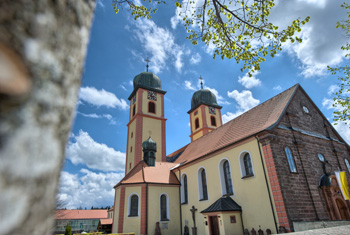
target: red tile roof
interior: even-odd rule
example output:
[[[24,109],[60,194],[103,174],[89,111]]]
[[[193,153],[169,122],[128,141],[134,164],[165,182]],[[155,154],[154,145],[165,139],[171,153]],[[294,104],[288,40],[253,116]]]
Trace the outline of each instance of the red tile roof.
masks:
[[[282,115],[286,109],[296,91],[301,86],[298,84],[294,86],[259,105],[221,126],[189,144],[184,151],[174,163],[188,163],[210,153],[254,135],[262,131],[273,128],[279,121]]]
[[[101,225],[110,225],[114,222],[112,220],[114,219],[110,218],[108,219],[101,219],[100,222]]]
[[[107,210],[56,210],[55,217],[57,219],[65,220],[82,219],[99,219],[106,218],[108,217],[108,213]]]
[[[116,187],[122,184],[148,183],[165,184],[180,184],[177,178],[174,173],[170,171],[170,169],[178,164],[166,162],[156,162],[154,167],[147,165],[144,161],[140,161],[119,183],[114,187]]]

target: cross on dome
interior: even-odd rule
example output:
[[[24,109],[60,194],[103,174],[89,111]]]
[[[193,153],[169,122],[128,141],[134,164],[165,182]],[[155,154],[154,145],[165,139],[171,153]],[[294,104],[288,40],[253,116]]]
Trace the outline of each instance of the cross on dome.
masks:
[[[150,61],[148,57],[144,60],[147,62],[146,67],[146,72],[148,72],[149,65],[148,64]]]

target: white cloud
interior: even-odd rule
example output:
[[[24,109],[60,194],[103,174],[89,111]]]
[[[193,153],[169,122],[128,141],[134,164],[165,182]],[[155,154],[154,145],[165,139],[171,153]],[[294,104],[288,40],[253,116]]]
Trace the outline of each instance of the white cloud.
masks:
[[[97,5],[103,8],[104,10],[105,6],[103,2],[103,0],[98,0],[97,3]]]
[[[335,102],[333,99],[324,98],[322,102],[322,106],[329,110],[329,109],[333,109],[335,111],[339,111],[343,110],[343,107],[339,104],[338,104],[334,106]]]
[[[120,85],[120,86],[123,90],[127,91],[127,90],[124,85]]]
[[[273,90],[280,91],[282,90],[282,88],[279,84],[278,86],[273,87]]]
[[[216,96],[218,104],[221,105],[226,105],[230,104],[224,97],[220,95],[216,89],[205,86],[204,87],[204,88],[209,90]]]
[[[227,113],[222,115],[223,124],[224,123],[225,123],[229,121],[242,114],[244,112],[242,111],[238,111],[235,113],[227,112]]]
[[[189,90],[193,90],[193,91],[197,90],[192,84],[191,82],[186,80],[185,82],[184,80],[185,89]]]
[[[247,90],[243,90],[242,92],[236,91],[238,90],[233,90],[232,92],[228,92],[228,97],[232,98],[236,101],[238,105],[240,110],[246,111],[254,107],[260,103],[260,101],[254,98],[251,91]]]
[[[181,68],[183,67],[182,56],[184,54],[184,50],[182,47],[175,43],[175,37],[168,29],[159,27],[151,20],[145,19],[138,19],[135,23],[136,28],[134,31],[136,37],[144,48],[147,54],[151,54],[150,61],[150,70],[156,74],[160,72],[167,67],[167,61],[171,60],[178,72],[181,72]]]
[[[346,13],[340,6],[340,2],[336,1],[324,1],[309,0],[307,1],[293,0],[288,1],[278,1],[276,5],[273,9],[270,16],[270,21],[280,26],[280,29],[283,29],[294,20],[300,17],[300,19],[304,19],[308,16],[310,16],[310,21],[302,27],[302,31],[297,35],[303,39],[303,43],[288,43],[283,46],[284,50],[298,62],[301,72],[304,77],[322,76],[327,74],[327,65],[333,66],[340,63],[344,57],[344,52],[339,48],[346,43],[347,39],[340,29],[336,29],[336,22],[342,20],[346,19]]]
[[[339,88],[339,86],[335,85],[331,85],[328,89],[328,95],[333,95]]]
[[[84,101],[91,104],[99,107],[101,106],[105,106],[109,108],[113,108],[117,107],[121,109],[126,110],[129,106],[124,99],[120,99],[117,97],[112,93],[104,90],[105,89],[99,90],[98,90],[94,87],[81,87],[80,89],[79,96],[80,100]]]
[[[337,131],[344,139],[349,145],[350,143],[350,131],[349,124],[345,124],[344,122],[338,122],[338,123],[336,126],[333,122],[332,124],[333,126]]]
[[[179,51],[177,55],[175,55],[175,64],[174,64],[177,71],[178,72],[180,73],[183,66],[182,57],[184,53],[182,52],[184,51]]]
[[[222,96],[221,96],[217,90],[204,85],[203,89],[207,89],[209,90],[216,96],[217,102],[220,105],[226,105],[231,104]],[[201,85],[200,82],[202,82],[198,79],[197,85],[195,87],[190,81],[186,80],[184,81],[185,89],[190,90],[196,91],[197,90],[201,89]],[[203,78],[203,83],[205,82]]]
[[[87,132],[80,130],[78,135],[73,136],[74,142],[69,142],[66,148],[66,157],[75,165],[81,164],[85,165],[91,169],[94,169],[104,171],[123,171],[125,166],[125,153],[120,152],[113,149],[104,144],[98,143],[91,138]]]
[[[180,8],[176,7],[175,14],[170,20],[171,22],[171,27],[175,30],[177,26],[180,22],[184,21],[183,20],[184,15],[187,15],[190,19],[192,18],[193,19],[194,18],[192,14],[195,14],[195,11],[200,8],[204,4],[204,0],[200,0],[188,1],[183,0],[181,3],[184,7],[186,4],[186,7]],[[196,27],[196,23],[194,19],[194,25],[191,27]]]
[[[86,113],[76,112],[79,114],[85,117],[94,118],[96,119],[105,118],[110,121],[109,124],[114,125],[116,124],[116,120],[111,116],[113,115],[108,114],[104,114],[100,115],[95,113],[85,114]]]
[[[257,86],[261,86],[261,80],[255,77],[260,73],[259,71],[255,71],[250,78],[247,72],[243,77],[239,77],[238,82],[244,86],[245,88],[250,89]]]
[[[223,115],[223,122],[225,123],[240,115],[250,109],[254,107],[260,103],[260,100],[255,99],[252,94],[251,91],[247,90],[243,90],[242,92],[236,91],[238,90],[234,90],[231,92],[227,92],[228,96],[229,97],[235,100],[237,104],[236,107],[236,111],[235,113],[227,112],[227,113]]]
[[[90,209],[92,205],[95,207],[108,206],[112,206],[114,202],[114,191],[113,187],[121,180],[125,173],[96,173],[92,171],[85,169],[81,169],[80,172],[83,176],[79,178],[78,174],[72,174],[68,172],[64,171],[61,172],[60,183],[60,187],[59,191],[58,198],[64,202],[63,207],[67,207],[69,209],[75,209],[79,207]]]
[[[190,59],[190,63],[193,64],[197,64],[201,61],[201,57],[199,53],[197,53],[193,55],[192,56]]]

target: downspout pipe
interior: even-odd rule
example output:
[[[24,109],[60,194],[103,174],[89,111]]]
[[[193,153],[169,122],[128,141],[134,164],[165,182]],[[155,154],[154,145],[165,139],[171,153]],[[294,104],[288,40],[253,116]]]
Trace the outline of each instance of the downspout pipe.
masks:
[[[180,183],[179,192],[179,196],[180,204],[179,202],[180,214],[180,229],[181,233],[180,234],[182,235],[183,233],[182,228],[183,230],[182,225],[182,211],[181,196],[181,183],[182,185],[181,178],[181,170],[179,167],[179,175],[180,181],[179,179]]]
[[[268,190],[268,194],[271,208],[273,215],[275,226],[276,231],[278,234],[278,226],[276,217],[273,205],[273,202],[271,196],[271,192],[268,184],[268,180],[267,177],[262,153],[259,140],[257,136],[255,134],[255,138],[256,138],[259,151],[260,156],[263,169],[264,175],[265,180],[267,189]]]
[[[149,194],[148,196],[149,189],[148,191],[149,187],[149,185],[150,184],[146,183],[146,219],[145,217],[146,221],[146,225],[145,223],[146,229],[145,227],[146,235],[148,235],[148,198]]]

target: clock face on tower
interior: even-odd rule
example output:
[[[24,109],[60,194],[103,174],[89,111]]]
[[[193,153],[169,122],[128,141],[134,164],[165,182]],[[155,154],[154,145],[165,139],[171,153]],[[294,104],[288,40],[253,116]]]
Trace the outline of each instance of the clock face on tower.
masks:
[[[209,113],[214,114],[216,114],[216,111],[214,107],[209,107]]]
[[[148,91],[148,99],[156,101],[157,99],[157,93],[153,91]]]

